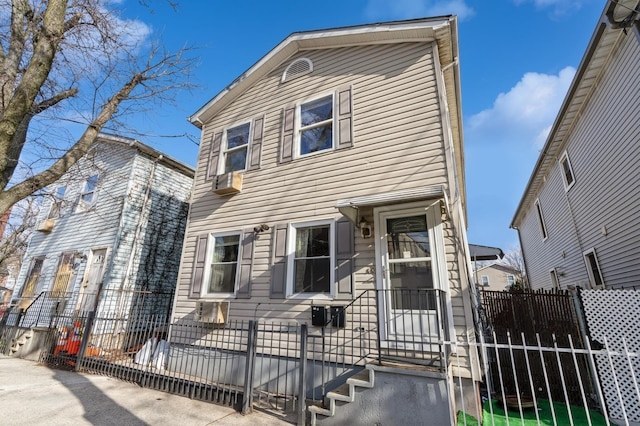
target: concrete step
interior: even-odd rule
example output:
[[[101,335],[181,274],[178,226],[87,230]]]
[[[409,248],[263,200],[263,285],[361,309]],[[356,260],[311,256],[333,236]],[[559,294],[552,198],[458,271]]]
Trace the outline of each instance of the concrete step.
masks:
[[[314,426],[317,424],[317,415],[322,415],[327,417],[331,417],[335,415],[336,407],[336,401],[347,403],[355,402],[356,387],[371,388],[374,386],[374,371],[368,367],[347,379],[346,383],[327,393],[326,398],[326,402],[327,408],[312,406],[308,408],[311,415],[311,425]]]

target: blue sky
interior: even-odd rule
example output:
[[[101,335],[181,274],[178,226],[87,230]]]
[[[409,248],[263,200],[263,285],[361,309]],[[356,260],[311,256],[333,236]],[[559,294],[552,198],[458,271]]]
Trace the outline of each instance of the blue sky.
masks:
[[[517,233],[508,227],[541,148],[605,4],[604,0],[329,0],[321,2],[285,0],[235,2],[224,0],[201,2],[182,0],[175,12],[164,0],[152,0],[150,7],[142,7],[137,0],[120,1],[124,18],[144,23],[140,27],[152,39],[161,37],[170,49],[176,49],[186,45],[198,45],[199,64],[194,74],[194,80],[200,87],[190,93],[177,94],[175,105],[168,104],[142,115],[131,116],[130,123],[144,135],[137,138],[188,164],[195,165],[198,147],[186,137],[167,137],[189,133],[195,141],[199,139],[199,130],[186,122],[186,118],[194,112],[292,32],[448,14],[458,14],[469,221],[469,239],[472,243],[497,246],[507,251],[517,245]]]

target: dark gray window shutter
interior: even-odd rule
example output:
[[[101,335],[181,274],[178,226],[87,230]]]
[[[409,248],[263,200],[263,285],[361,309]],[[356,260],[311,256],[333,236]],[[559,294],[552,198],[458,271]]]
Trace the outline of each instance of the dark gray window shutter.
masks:
[[[352,299],[353,295],[354,285],[354,227],[352,222],[346,218],[342,218],[336,222],[336,261],[335,274],[336,288],[335,299]]]
[[[273,228],[272,243],[272,269],[270,291],[270,298],[286,298],[286,283],[287,261],[287,240],[288,224],[278,224]]]
[[[221,146],[223,133],[219,132],[214,134],[211,145],[207,170],[207,175],[206,179],[209,180],[213,179],[217,174],[218,160],[220,153]]]
[[[353,115],[352,92],[352,86],[346,86],[338,89],[336,105],[338,127],[336,149],[347,148],[353,146]]]
[[[255,119],[252,124],[253,133],[251,143],[251,147],[250,160],[248,170],[260,169],[262,143],[263,137],[264,123],[265,115]]]
[[[197,237],[195,255],[193,265],[191,285],[190,297],[195,298],[199,298],[201,295],[203,281],[206,264],[206,254],[207,250],[208,234],[202,234]]]
[[[244,230],[241,251],[241,255],[239,267],[240,269],[239,280],[236,292],[236,298],[251,298],[251,272],[253,260],[255,234],[252,229]]]
[[[280,162],[283,163],[292,161],[294,148],[295,135],[294,134],[296,105],[289,105],[283,109],[282,125],[281,154]]]

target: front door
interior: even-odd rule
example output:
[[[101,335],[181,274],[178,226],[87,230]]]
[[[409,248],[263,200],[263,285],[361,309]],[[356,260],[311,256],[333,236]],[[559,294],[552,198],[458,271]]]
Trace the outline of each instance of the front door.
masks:
[[[87,273],[80,296],[78,306],[79,311],[84,312],[94,311],[98,295],[103,278],[106,254],[106,249],[98,249],[96,250],[92,250]]]
[[[442,240],[434,235],[435,221],[439,226],[439,218],[432,209],[439,211],[439,205],[429,207],[409,208],[392,208],[376,209],[376,231],[378,259],[378,290],[380,294],[382,339],[397,347],[420,349],[415,345],[425,342],[434,342],[442,338],[442,326],[439,314],[441,310],[440,274],[437,259],[440,251],[438,244],[442,245]]]

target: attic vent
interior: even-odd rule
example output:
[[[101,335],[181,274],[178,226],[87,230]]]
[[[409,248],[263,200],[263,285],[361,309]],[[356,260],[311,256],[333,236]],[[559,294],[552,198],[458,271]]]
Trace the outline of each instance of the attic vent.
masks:
[[[292,62],[285,70],[282,76],[281,83],[297,78],[301,76],[313,72],[313,64],[310,59],[305,58],[301,58]]]

